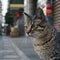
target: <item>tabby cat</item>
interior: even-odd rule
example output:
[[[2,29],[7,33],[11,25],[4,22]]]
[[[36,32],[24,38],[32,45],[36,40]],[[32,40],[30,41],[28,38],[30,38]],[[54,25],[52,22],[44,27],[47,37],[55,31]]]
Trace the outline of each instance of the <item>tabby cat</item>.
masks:
[[[33,19],[33,24],[32,24],[29,26],[31,27],[26,30],[27,34],[33,37],[33,45],[34,49],[38,55],[39,55],[41,60],[54,60],[56,58],[54,57],[55,53],[54,47],[55,41],[54,43],[55,36],[52,30],[51,29],[51,28],[48,24],[46,19],[43,13],[43,11],[40,9],[40,11],[39,14],[40,13],[40,14],[40,17],[35,17],[34,21]],[[44,17],[41,16],[42,14],[43,16]],[[41,13],[40,12],[41,12],[42,12],[42,13]]]

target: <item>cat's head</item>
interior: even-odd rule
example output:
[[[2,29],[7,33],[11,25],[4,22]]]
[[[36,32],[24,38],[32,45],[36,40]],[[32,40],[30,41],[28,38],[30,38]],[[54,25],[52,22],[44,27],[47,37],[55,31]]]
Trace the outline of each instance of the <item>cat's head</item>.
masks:
[[[33,37],[37,38],[43,34],[45,29],[45,26],[40,25],[41,21],[40,19],[35,19],[33,24],[30,25],[30,27],[27,32],[28,35]]]
[[[26,29],[27,31],[27,33],[28,35],[36,33],[41,32],[43,31],[45,27],[47,22],[46,21],[45,16],[42,9],[38,8],[35,15],[31,16],[28,14],[24,12],[25,15],[30,19],[31,23],[31,24],[28,25]]]

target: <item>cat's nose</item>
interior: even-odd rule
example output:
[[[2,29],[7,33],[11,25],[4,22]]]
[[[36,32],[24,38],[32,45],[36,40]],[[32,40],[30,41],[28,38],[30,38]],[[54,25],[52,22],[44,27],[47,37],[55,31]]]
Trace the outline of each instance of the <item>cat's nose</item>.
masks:
[[[30,36],[31,34],[28,32],[25,33],[26,36]]]
[[[32,34],[31,33],[27,34],[29,33],[25,33],[26,36],[31,36]]]

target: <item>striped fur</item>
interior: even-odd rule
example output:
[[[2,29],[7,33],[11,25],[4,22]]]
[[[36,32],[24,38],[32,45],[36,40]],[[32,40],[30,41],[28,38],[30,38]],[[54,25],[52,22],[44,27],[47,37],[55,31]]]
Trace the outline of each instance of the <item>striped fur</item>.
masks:
[[[35,24],[28,25],[28,27],[26,31],[29,36],[30,34],[33,38],[33,45],[34,49],[38,55],[39,55],[41,60],[53,60],[54,59],[55,51],[54,49],[55,41],[54,42],[55,37],[54,33],[52,31],[50,26],[48,25],[47,20],[45,17],[45,16],[42,9],[40,8],[38,8],[36,14],[36,18],[35,16],[34,20],[31,21],[35,21],[33,23]],[[29,15],[27,13],[26,15],[29,17]],[[31,16],[30,18],[32,19]],[[40,16],[39,14],[40,12]]]
[[[55,40],[54,42],[55,36],[50,27],[48,27],[50,26],[46,24],[45,27],[35,26],[33,26],[29,33],[33,38],[33,45],[34,49],[36,52],[40,57],[40,59],[45,60],[53,60],[54,58],[55,53],[54,48]]]
[[[39,37],[35,38],[33,38],[33,44],[35,50],[38,54],[42,60],[49,60],[53,58],[51,57],[55,54],[54,49],[54,42],[55,36],[54,35],[48,26],[47,25],[44,29],[44,31],[40,32],[39,33]],[[31,35],[34,37],[35,34],[34,34],[36,31]]]

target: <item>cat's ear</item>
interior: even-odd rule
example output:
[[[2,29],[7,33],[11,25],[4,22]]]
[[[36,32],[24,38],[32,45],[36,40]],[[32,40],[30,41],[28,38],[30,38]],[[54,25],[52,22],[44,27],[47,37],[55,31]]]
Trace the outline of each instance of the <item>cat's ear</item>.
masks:
[[[24,12],[23,12],[26,16],[32,20],[32,16],[31,16],[28,14]]]
[[[44,13],[43,8],[42,10],[39,6],[39,8],[37,8],[37,10],[39,14],[38,17],[40,14],[40,17],[42,21],[42,22],[46,22],[47,21]]]

